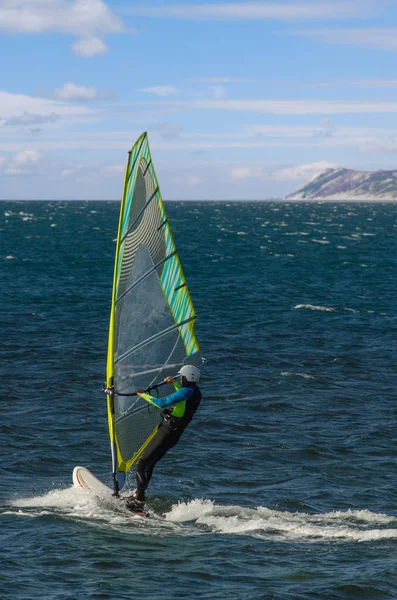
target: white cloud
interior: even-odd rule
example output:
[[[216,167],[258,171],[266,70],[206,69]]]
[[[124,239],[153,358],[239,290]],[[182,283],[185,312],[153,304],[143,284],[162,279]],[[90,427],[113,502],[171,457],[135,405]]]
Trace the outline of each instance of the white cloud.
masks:
[[[123,30],[123,24],[102,0],[7,0],[0,5],[0,30],[6,33],[22,33],[37,34],[47,32],[52,32],[70,34],[81,36],[92,35],[95,31],[102,34],[117,33]]]
[[[190,78],[189,81],[197,83],[210,83],[214,84],[243,83],[254,83],[258,81],[258,80],[247,78],[242,78],[220,77],[200,77],[198,78]]]
[[[279,181],[308,179],[316,177],[323,171],[327,169],[337,167],[333,164],[326,161],[317,162],[301,165],[270,169],[259,167],[236,167],[232,169],[231,176],[233,180],[255,179]]]
[[[159,134],[161,138],[166,139],[170,139],[177,138],[180,134],[182,129],[180,125],[176,123],[155,123],[151,124],[149,128],[150,132],[155,132]]]
[[[105,175],[117,175],[121,173],[124,173],[125,169],[125,165],[119,164],[110,164],[105,166],[102,170]]]
[[[262,178],[264,175],[263,168],[254,167],[256,168],[250,167],[237,167],[232,169],[231,174],[232,179],[239,180],[251,178]]]
[[[142,92],[154,94],[162,97],[166,97],[177,93],[177,89],[175,87],[171,86],[151,86],[153,87],[149,87],[141,89],[138,91]]]
[[[50,33],[71,34],[83,38],[72,46],[76,53],[85,56],[92,56],[105,52],[107,48],[103,41],[94,36],[123,32],[124,27],[121,21],[102,0],[3,0],[0,4],[0,31],[10,34],[33,34]]]
[[[9,176],[20,175],[31,173],[38,164],[44,160],[44,156],[39,152],[35,150],[25,150],[19,152],[12,156],[8,157],[0,156],[0,174]]]
[[[226,94],[226,88],[222,85],[216,85],[211,87],[212,91],[215,98],[219,100],[225,98]]]
[[[343,29],[340,28],[336,29],[321,29],[298,31],[294,33],[307,36],[332,44],[355,45],[370,48],[376,48],[386,50],[397,50],[397,28],[349,28]]]
[[[15,116],[5,120],[3,126],[20,127],[29,127],[33,125],[41,125],[57,121],[61,117],[53,112],[48,115],[33,114],[28,112],[29,111],[24,111],[22,115],[18,116]]]
[[[76,42],[71,46],[75,54],[86,57],[90,57],[106,53],[108,50],[108,48],[104,42],[98,38],[93,37],[86,39],[82,39]]]
[[[79,86],[71,82],[66,82],[62,87],[55,90],[56,97],[62,100],[79,100],[94,99],[98,97],[95,87],[89,87]]]
[[[281,128],[277,133],[277,128],[268,136],[261,137],[248,135],[240,132],[220,134],[212,133],[206,135],[186,132],[162,132],[148,127],[151,146],[152,150],[168,152],[173,151],[180,152],[193,151],[197,153],[207,151],[224,149],[228,151],[232,149],[275,148],[297,148],[299,153],[305,148],[311,148],[316,150],[317,155],[321,152],[328,152],[328,148],[355,148],[359,145],[364,146],[383,137],[388,139],[392,135],[397,135],[397,130],[365,129],[340,129],[330,137],[313,136],[313,127],[302,128],[302,134],[299,128]],[[131,141],[137,138],[143,130],[130,130],[122,131],[115,129],[90,131],[85,129],[81,131],[65,128],[60,131],[53,131],[43,135],[35,141],[35,147],[47,152],[54,150],[73,150],[118,151],[125,152],[131,145]],[[0,150],[15,151],[19,149],[21,142],[17,139],[12,140],[5,136],[5,128],[0,128]],[[70,118],[64,118],[61,123],[68,125]],[[89,123],[92,117],[88,117],[83,120]]]
[[[55,120],[53,116],[84,116],[92,115],[95,113],[86,107],[71,104],[67,104],[54,100],[20,94],[13,94],[0,90],[0,117],[6,120],[15,119],[31,121],[36,119],[36,124],[41,118],[41,122],[51,120]]]
[[[341,79],[339,80],[318,82],[313,84],[313,85],[321,87],[335,87],[339,86],[344,87],[359,87],[376,88],[393,89],[397,88],[397,79]]]
[[[388,139],[379,139],[365,140],[358,143],[357,148],[359,152],[365,153],[369,153],[380,154],[380,153],[389,154],[397,153],[397,138],[390,138]]]
[[[330,137],[334,134],[335,130],[335,126],[332,120],[326,117],[321,119],[320,124],[320,129],[316,128],[313,132],[314,137],[315,136],[326,137]]]
[[[39,152],[35,150],[27,150],[19,152],[15,155],[13,159],[16,164],[22,165],[34,164],[44,159],[43,155]]]
[[[293,180],[308,179],[317,177],[320,173],[327,169],[337,168],[335,164],[325,161],[319,161],[315,162],[296,166],[286,167],[276,171],[273,173],[272,178],[278,180]]]
[[[116,177],[118,181],[121,181],[120,177],[125,171],[125,165],[123,164],[111,163],[103,165],[103,164],[88,163],[86,164],[77,164],[71,165],[66,168],[61,170],[61,177],[72,177],[70,176],[78,177],[79,181],[86,180],[84,181],[93,180],[91,181],[99,180],[103,176],[107,178]]]
[[[336,0],[333,2],[329,1],[305,2],[236,2],[196,4],[178,4],[162,6],[149,6],[142,4],[136,7],[122,9],[122,13],[162,18],[202,19],[233,20],[280,20],[284,21],[299,20],[338,19],[349,19],[353,17],[363,18],[376,10],[376,3],[372,0],[362,0],[358,2],[352,0],[340,1]]]
[[[387,101],[329,100],[318,99],[310,100],[290,100],[244,99],[238,100],[224,99],[220,100],[212,99],[196,100],[180,102],[163,102],[160,106],[166,108],[181,109],[222,110],[252,112],[258,112],[272,114],[282,114],[297,115],[318,114],[322,115],[331,114],[386,113],[397,113],[397,101]],[[150,104],[154,107],[154,102]],[[146,107],[150,106],[147,102]]]
[[[190,174],[185,174],[172,179],[172,182],[184,185],[194,186],[198,185],[201,181],[201,178],[197,176]]]

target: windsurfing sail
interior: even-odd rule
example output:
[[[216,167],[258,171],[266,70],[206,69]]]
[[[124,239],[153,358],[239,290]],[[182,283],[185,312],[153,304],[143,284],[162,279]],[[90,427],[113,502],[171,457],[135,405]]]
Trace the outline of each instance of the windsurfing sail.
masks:
[[[108,416],[114,483],[116,493],[123,487],[127,473],[155,433],[160,420],[160,410],[134,394],[138,390],[144,390],[161,382],[169,375],[174,376],[183,364],[198,365],[202,362],[194,330],[196,316],[176,250],[151,158],[147,136],[144,132],[129,153],[125,174],[116,248],[108,347],[106,384],[108,389]],[[169,386],[158,387],[158,396],[170,394]]]

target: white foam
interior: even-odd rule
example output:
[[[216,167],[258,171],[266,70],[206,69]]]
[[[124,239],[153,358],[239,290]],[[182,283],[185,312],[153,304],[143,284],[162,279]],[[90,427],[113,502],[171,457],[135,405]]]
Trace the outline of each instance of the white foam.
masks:
[[[207,500],[195,500],[189,503],[182,503],[173,507],[167,518],[176,517],[187,520],[196,517],[196,523],[211,529],[214,533],[231,534],[240,534],[269,539],[277,538],[281,541],[323,542],[334,541],[353,541],[362,542],[383,539],[397,539],[397,528],[378,529],[373,526],[397,524],[397,519],[383,514],[372,513],[368,510],[336,512],[312,515],[305,513],[295,513],[276,511],[263,507],[252,509],[244,508],[237,506],[217,506]]]
[[[283,371],[285,372],[281,372],[281,376],[287,376],[285,377],[296,376],[301,377],[307,379],[311,379],[315,380],[316,378],[317,377],[304,373],[297,372],[293,372]]]
[[[124,503],[105,492],[96,494],[75,486],[65,489],[55,489],[43,495],[32,497],[15,499],[12,504],[18,510],[11,513],[18,517],[29,518],[41,517],[47,515],[57,516],[68,519],[82,521],[88,526],[92,527],[107,528],[133,534],[137,531],[146,535],[166,535],[170,532],[179,531],[181,527],[178,523],[174,523],[166,520],[149,508],[150,518],[133,515],[126,508]],[[180,531],[181,535],[195,533],[185,527],[186,531]],[[201,534],[201,530],[197,530],[196,534]]]
[[[171,511],[166,514],[166,519],[175,522],[185,522],[195,520],[206,514],[210,514],[214,509],[214,502],[210,500],[202,500],[196,499],[189,502],[180,502],[172,507]]]
[[[323,306],[319,306],[308,304],[299,304],[294,307],[294,309],[306,309],[322,311],[331,312],[335,312],[335,309],[333,308]]]
[[[332,307],[328,307],[319,305],[319,306],[308,304],[299,304],[295,306],[294,305],[294,309],[305,309],[322,311],[329,312],[335,312],[338,310],[356,313],[360,311],[346,307],[342,307],[337,309]]]
[[[282,541],[322,542],[335,541],[354,541],[361,542],[384,539],[397,539],[397,528],[378,528],[381,526],[397,524],[397,519],[384,514],[373,513],[369,510],[351,511],[338,511],[322,514],[293,513],[273,510],[263,507],[250,509],[237,506],[217,506],[213,501],[197,499],[187,503],[180,503],[172,507],[171,511],[166,515],[167,519],[181,522],[196,519],[197,524],[210,529],[214,533],[231,534],[242,534],[265,539],[272,539],[276,537]]]
[[[56,514],[68,518],[83,520],[90,526],[108,527],[124,531],[135,531],[138,526],[140,532],[152,535],[200,535],[209,531],[215,534],[244,535],[262,539],[269,539],[288,542],[292,541],[324,543],[331,542],[362,542],[385,539],[397,539],[397,518],[381,513],[374,513],[366,509],[358,510],[337,511],[320,514],[313,514],[273,510],[262,506],[255,508],[246,508],[236,505],[217,505],[214,501],[207,499],[196,499],[175,504],[162,518],[149,509],[152,518],[132,518],[122,503],[108,494],[96,495],[73,486],[63,490],[54,490],[41,496],[14,500],[13,505],[18,511],[6,513],[27,518],[31,518]]]
[[[102,493],[95,495],[89,491],[81,489],[76,486],[71,487],[63,490],[57,489],[53,490],[43,495],[27,498],[20,498],[13,501],[14,506],[25,510],[19,511],[20,516],[39,516],[56,513],[71,518],[83,519],[91,522],[106,521],[113,525],[131,522],[131,515],[118,500],[106,493]]]

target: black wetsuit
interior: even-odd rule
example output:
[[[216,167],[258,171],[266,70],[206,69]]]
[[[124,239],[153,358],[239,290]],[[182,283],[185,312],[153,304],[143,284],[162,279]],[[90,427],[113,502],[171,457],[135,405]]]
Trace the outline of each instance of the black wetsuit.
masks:
[[[136,499],[142,502],[145,498],[145,491],[151,478],[155,465],[166,453],[171,448],[177,444],[183,432],[192,419],[201,401],[201,393],[199,388],[196,384],[187,383],[174,394],[161,399],[152,397],[149,398],[146,393],[142,397],[146,400],[161,407],[174,406],[173,410],[164,410],[162,413],[162,420],[155,435],[144,449],[136,464]]]

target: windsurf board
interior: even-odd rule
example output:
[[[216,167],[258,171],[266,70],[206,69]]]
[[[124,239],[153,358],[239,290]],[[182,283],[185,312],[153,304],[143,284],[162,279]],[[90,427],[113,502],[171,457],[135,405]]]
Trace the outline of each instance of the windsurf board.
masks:
[[[94,475],[86,468],[81,466],[76,466],[73,471],[73,482],[74,486],[80,488],[91,491],[95,494],[108,494],[113,496],[114,492],[111,488],[107,486]],[[137,516],[149,517],[148,513],[143,511],[139,512],[134,511],[127,508],[128,511]],[[118,498],[122,501],[126,500],[126,498]]]
[[[113,490],[100,481],[100,480],[87,469],[81,466],[76,466],[73,471],[73,482],[75,486],[80,487],[84,489],[89,490],[95,493],[102,493],[106,492],[111,495],[113,494]]]

